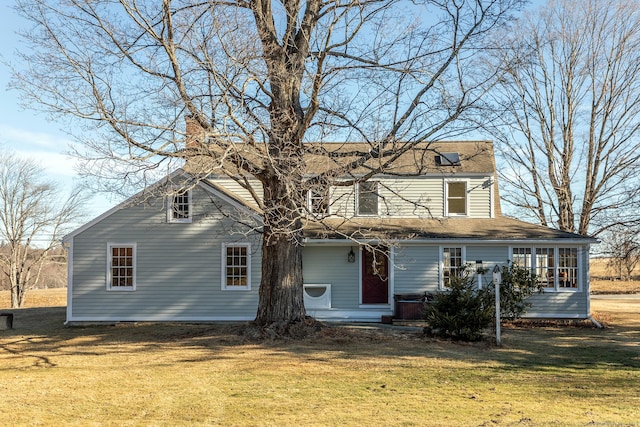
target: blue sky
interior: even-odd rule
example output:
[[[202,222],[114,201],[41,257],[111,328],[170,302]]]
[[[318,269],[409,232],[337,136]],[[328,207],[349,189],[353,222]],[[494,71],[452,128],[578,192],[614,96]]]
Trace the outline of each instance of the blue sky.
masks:
[[[68,155],[72,141],[68,135],[61,130],[62,124],[48,120],[44,114],[22,108],[19,104],[19,95],[17,91],[7,89],[10,73],[3,61],[19,65],[15,52],[19,48],[20,38],[15,34],[18,29],[28,28],[28,24],[17,15],[11,7],[13,2],[0,1],[0,41],[0,55],[2,59],[0,66],[0,150],[9,150],[23,156],[35,159],[47,171],[47,178],[58,183],[66,188],[70,189],[78,179],[74,166],[77,160]],[[97,216],[115,204],[106,195],[96,196],[86,208],[90,217]]]

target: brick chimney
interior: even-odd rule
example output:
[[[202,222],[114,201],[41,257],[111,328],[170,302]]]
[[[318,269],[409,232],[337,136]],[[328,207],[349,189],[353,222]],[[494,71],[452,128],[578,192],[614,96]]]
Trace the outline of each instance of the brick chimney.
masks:
[[[186,115],[185,118],[186,127],[185,144],[185,149],[192,149],[196,150],[200,148],[205,138],[205,132],[196,120],[190,115]]]

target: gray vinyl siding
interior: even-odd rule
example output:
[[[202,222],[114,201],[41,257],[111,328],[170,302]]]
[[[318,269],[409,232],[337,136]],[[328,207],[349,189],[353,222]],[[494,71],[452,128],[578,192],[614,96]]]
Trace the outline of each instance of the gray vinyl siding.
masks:
[[[440,256],[441,245],[417,245],[403,245],[395,249],[394,264],[394,294],[430,292],[439,292],[439,284]],[[555,290],[533,295],[530,299],[533,305],[529,310],[529,317],[551,317],[583,318],[588,316],[588,300],[587,279],[588,251],[583,247],[579,252],[580,262],[580,275],[581,287],[577,290]],[[475,268],[476,259],[483,261],[483,267],[489,268],[489,272],[484,275],[483,284],[489,283],[492,279],[492,270],[495,265],[504,266],[510,257],[510,247],[506,245],[467,245],[456,243],[443,246],[465,247],[466,262],[471,268]]]
[[[533,304],[527,311],[526,317],[568,318],[585,318],[588,314],[588,300],[586,292],[576,292],[565,291],[561,292],[545,292],[541,294],[534,294],[527,301]]]
[[[434,292],[438,290],[439,270],[439,246],[422,246],[413,245],[409,246],[402,246],[395,249],[394,258],[394,293],[398,294],[424,292]]]
[[[444,187],[446,179],[467,181],[469,217],[482,218],[490,218],[492,213],[491,205],[493,201],[491,195],[492,186],[487,184],[491,178],[490,176],[474,177],[457,176],[444,178],[440,176],[424,176],[420,177],[373,177],[372,181],[379,181],[379,216],[384,217],[422,218],[443,217],[445,213]],[[334,186],[331,192],[330,211],[333,216],[348,217],[356,216],[356,186]],[[249,202],[252,206],[256,206],[250,193],[235,181],[229,178],[216,178],[215,182]],[[260,183],[256,181],[254,187],[257,194],[262,196],[262,189]]]
[[[73,248],[72,318],[103,320],[154,320],[205,318],[253,318],[257,308],[261,261],[259,241],[255,238],[248,240],[234,222],[212,208],[211,195],[196,187],[192,192],[193,223],[166,223],[166,207],[161,198],[148,203],[121,209],[74,237]],[[136,291],[108,291],[106,285],[107,243],[136,243]],[[226,242],[244,242],[251,241],[251,290],[222,290],[222,244]],[[235,209],[223,204],[227,214],[233,214]]]
[[[330,284],[332,299],[331,309],[358,309],[360,297],[359,269],[361,264],[359,251],[357,247],[353,247],[357,259],[353,264],[346,261],[350,246],[306,246],[303,251],[303,275],[305,284]]]
[[[471,245],[466,245],[466,262],[471,264],[471,266],[475,268],[476,261],[483,261],[483,267],[493,269],[496,264],[501,266],[506,264],[510,257],[509,254],[509,249],[507,246]]]

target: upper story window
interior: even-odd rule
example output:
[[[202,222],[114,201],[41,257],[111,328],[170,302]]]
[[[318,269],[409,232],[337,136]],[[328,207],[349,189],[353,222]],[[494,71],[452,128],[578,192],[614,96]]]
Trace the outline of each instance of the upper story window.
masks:
[[[122,290],[131,291],[135,290],[136,280],[136,244],[124,244],[108,243],[107,281],[107,290]]]
[[[311,189],[308,193],[308,204],[309,212],[313,214],[325,215],[329,215],[329,192],[325,189]]]
[[[448,181],[446,184],[446,209],[445,216],[454,216],[458,215],[463,216],[468,214],[467,209],[467,183],[464,181]]]
[[[171,196],[169,196],[167,218],[168,222],[191,222],[192,217],[191,200],[191,191],[186,190],[175,193]]]
[[[379,214],[379,205],[378,194],[379,182],[375,181],[367,181],[358,183],[357,200],[357,215],[367,215],[374,216]]]
[[[512,262],[517,265],[529,268],[535,273],[538,283],[549,289],[576,289],[579,287],[578,274],[578,248],[572,248],[537,247],[533,248],[520,248],[514,247],[512,250]]]
[[[235,244],[224,244],[222,254],[222,290],[250,290],[251,279],[250,274],[251,268],[250,243],[239,243]]]

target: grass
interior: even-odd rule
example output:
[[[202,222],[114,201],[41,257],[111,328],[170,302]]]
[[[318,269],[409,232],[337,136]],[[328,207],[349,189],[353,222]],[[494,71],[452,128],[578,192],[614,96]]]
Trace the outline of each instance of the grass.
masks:
[[[591,294],[597,294],[610,293],[619,294],[640,293],[640,274],[638,267],[634,272],[633,280],[626,281],[620,280],[613,280],[606,278],[611,276],[611,271],[607,267],[607,258],[595,258],[590,261],[591,284],[590,284]]]
[[[316,338],[299,341],[250,342],[238,334],[237,324],[126,324],[114,326],[64,327],[64,291],[33,291],[28,300],[29,307],[14,312],[14,330],[0,331],[0,384],[4,391],[0,406],[4,425],[336,425],[533,426],[638,425],[640,414],[640,300],[594,300],[592,305],[595,315],[608,326],[598,330],[583,324],[570,326],[551,323],[535,326],[508,326],[503,329],[503,347],[497,348],[487,344],[463,344],[422,338],[413,330],[355,326],[329,328]],[[8,296],[0,292],[0,302],[8,301]]]

